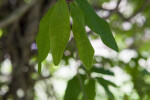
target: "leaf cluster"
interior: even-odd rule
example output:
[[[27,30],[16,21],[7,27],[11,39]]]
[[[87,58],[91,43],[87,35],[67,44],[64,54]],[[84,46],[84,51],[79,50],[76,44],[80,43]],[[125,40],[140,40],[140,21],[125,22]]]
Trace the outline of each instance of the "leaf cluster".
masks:
[[[71,30],[70,23],[70,17],[72,17],[73,21],[72,29],[75,40],[77,46],[79,58],[80,58],[83,64],[86,68],[86,69],[90,70],[92,66],[93,58],[94,54],[94,50],[90,42],[86,33],[85,26],[86,25],[92,30],[100,36],[104,44],[112,49],[118,52],[118,48],[108,23],[104,20],[98,16],[94,10],[87,1],[88,0],[76,0],[73,2],[69,3],[70,11],[70,12],[67,4],[65,0],[58,0],[58,2],[54,5],[49,10],[42,19],[40,23],[39,33],[38,34],[36,40],[37,45],[38,49],[38,71],[40,74],[41,70],[41,65],[42,61],[46,58],[49,52],[51,52],[52,53],[53,61],[56,66],[60,63],[62,57],[67,44],[69,40]]]

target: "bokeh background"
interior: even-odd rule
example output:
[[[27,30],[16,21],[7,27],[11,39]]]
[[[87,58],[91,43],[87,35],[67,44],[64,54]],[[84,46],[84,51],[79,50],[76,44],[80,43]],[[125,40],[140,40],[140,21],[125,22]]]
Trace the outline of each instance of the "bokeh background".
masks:
[[[43,63],[42,72],[40,76],[37,72],[37,47],[35,41],[36,36],[38,32],[38,28],[39,22],[42,17],[53,4],[56,3],[56,0],[0,0],[0,100],[63,100],[65,94],[69,84],[73,77],[79,75],[79,73],[85,75],[86,71],[82,65],[80,60],[76,59],[76,47],[73,36],[71,35],[68,45],[66,49],[62,60],[59,66],[54,66],[52,59],[52,55],[50,53]],[[103,18],[109,22],[114,36],[120,50],[118,53],[110,49],[104,45],[101,41],[100,37],[94,33],[87,27],[86,28],[87,34],[95,50],[95,54],[93,64],[93,71],[90,73],[92,77],[98,77],[101,79],[100,84],[97,82],[95,90],[96,92],[96,96],[95,100],[106,100],[110,99],[119,100],[150,100],[150,0],[89,0],[89,2],[95,10],[99,16]],[[79,83],[70,85],[71,90],[70,95],[73,94]]]

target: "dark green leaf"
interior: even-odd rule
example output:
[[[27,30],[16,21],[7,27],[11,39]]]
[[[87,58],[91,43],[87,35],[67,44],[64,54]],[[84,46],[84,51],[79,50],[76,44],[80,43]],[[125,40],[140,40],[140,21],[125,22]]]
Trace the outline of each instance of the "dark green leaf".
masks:
[[[107,75],[111,75],[114,76],[114,73],[108,70],[106,70],[103,68],[92,67],[91,71],[89,72],[94,72]]]
[[[87,100],[95,100],[96,93],[95,88],[95,80],[89,80],[85,86],[84,88],[85,90],[85,95],[86,93]],[[84,100],[84,99],[83,98],[83,100]]]
[[[70,25],[69,10],[67,4],[65,0],[58,0],[58,1],[55,6],[55,7],[51,16],[50,31],[50,48],[52,51],[53,60],[55,65],[58,65],[62,57],[67,44],[69,40],[70,34]]]
[[[54,5],[53,7],[49,9],[49,10],[46,14],[42,19],[40,22],[39,28],[39,32],[36,38],[36,41],[38,49],[38,71],[40,74],[41,70],[41,65],[42,61],[46,58],[50,50],[50,38],[49,34],[50,22],[51,15],[54,8]]]
[[[105,80],[102,78],[96,78],[99,84],[101,84],[105,90],[105,91],[107,94],[110,100],[114,100],[114,96],[113,95],[109,89],[108,86],[111,85],[115,87],[117,86],[113,83],[107,80]]]
[[[104,44],[116,51],[118,52],[118,47],[113,36],[111,31],[110,28],[109,24],[104,20],[98,16],[94,10],[87,1],[88,0],[74,0],[76,1],[78,5],[81,9],[84,15],[85,19],[85,21],[88,27],[92,30],[99,35],[100,35],[101,38]]]
[[[96,78],[100,81],[99,82],[104,84],[109,85],[116,87],[117,87],[115,84],[108,80],[106,80],[102,78],[98,78],[100,77]]]
[[[94,50],[88,38],[85,30],[84,15],[83,16],[82,12],[75,3],[70,3],[71,16],[73,20],[73,26],[72,28],[76,43],[78,51],[79,57],[81,60],[83,64],[88,70],[91,69],[93,60],[94,52]]]
[[[114,100],[114,97],[112,93],[108,88],[109,87],[103,84],[101,84],[104,88],[106,92],[109,97],[109,100]]]
[[[64,99],[65,100],[80,100],[79,97],[80,92],[81,94],[81,88],[79,84],[79,81],[77,76],[75,76],[75,77],[70,80],[69,80],[65,94]],[[83,82],[84,84],[85,77],[81,75],[80,75]]]

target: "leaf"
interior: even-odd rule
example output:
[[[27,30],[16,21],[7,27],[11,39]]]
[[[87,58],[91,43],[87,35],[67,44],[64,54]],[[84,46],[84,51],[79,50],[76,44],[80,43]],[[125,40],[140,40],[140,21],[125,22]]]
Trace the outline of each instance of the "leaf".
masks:
[[[106,70],[103,68],[92,67],[91,72],[94,72],[107,75],[111,75],[114,76],[114,73],[108,70]]]
[[[97,78],[99,82],[104,84],[109,85],[116,87],[117,87],[115,84],[108,80],[106,80],[102,78],[98,78],[100,77]]]
[[[101,39],[102,39],[103,43],[112,49],[118,52],[118,47],[113,36],[111,31],[110,28],[109,24],[104,20],[98,16],[94,10],[87,1],[88,0],[75,0],[78,5],[82,11],[84,15],[85,19],[85,21],[88,27],[92,30],[99,35],[100,35]]]
[[[58,0],[58,2],[56,4],[52,14],[51,17],[50,22],[51,20],[50,29],[50,48],[52,51],[52,55],[54,63],[57,66],[58,65],[62,57],[66,46],[69,40],[70,34],[70,25],[69,10],[67,4],[65,0]]]
[[[108,88],[109,87],[103,84],[102,85],[104,88],[109,98],[109,100],[114,100],[114,97],[112,93]]]
[[[81,60],[84,66],[89,70],[92,66],[93,58],[94,54],[94,50],[88,38],[85,30],[84,15],[83,16],[82,12],[75,3],[70,3],[70,8],[71,16],[73,20],[73,27],[72,25],[73,34],[75,38],[76,43],[78,51],[79,57]]]
[[[78,97],[81,91],[80,88],[79,82],[77,76],[73,78],[74,79],[69,80],[65,94],[64,99],[65,100],[78,100]]]
[[[64,99],[65,100],[80,100],[79,97],[80,92],[81,94],[81,89],[78,78],[76,75],[75,77],[70,80],[69,80],[65,94]],[[85,79],[85,77],[81,75],[80,75],[82,80],[83,83]]]
[[[113,83],[107,80],[105,80],[102,78],[97,77],[96,80],[97,78],[98,83],[102,85],[106,92],[110,100],[114,100],[114,97],[110,90],[109,91],[108,85],[111,85],[115,87],[117,86]]]
[[[54,7],[55,6],[51,7],[45,15],[40,22],[39,28],[39,32],[36,38],[36,41],[38,49],[38,72],[40,75],[41,71],[41,65],[42,61],[46,58],[50,50],[50,38],[49,34],[50,30],[49,32],[50,24],[50,20],[52,12],[54,8]]]
[[[87,99],[88,100],[95,100],[96,93],[95,88],[95,80],[89,80],[87,84],[84,86],[86,87],[84,87]],[[84,100],[84,99],[83,98],[83,100]]]

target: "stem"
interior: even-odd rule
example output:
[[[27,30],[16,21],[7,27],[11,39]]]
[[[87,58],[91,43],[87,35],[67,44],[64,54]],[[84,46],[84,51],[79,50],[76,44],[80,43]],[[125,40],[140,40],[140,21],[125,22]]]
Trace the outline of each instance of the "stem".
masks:
[[[86,69],[84,65],[80,66],[83,68],[86,73],[88,78],[91,79],[91,77],[90,72]]]

